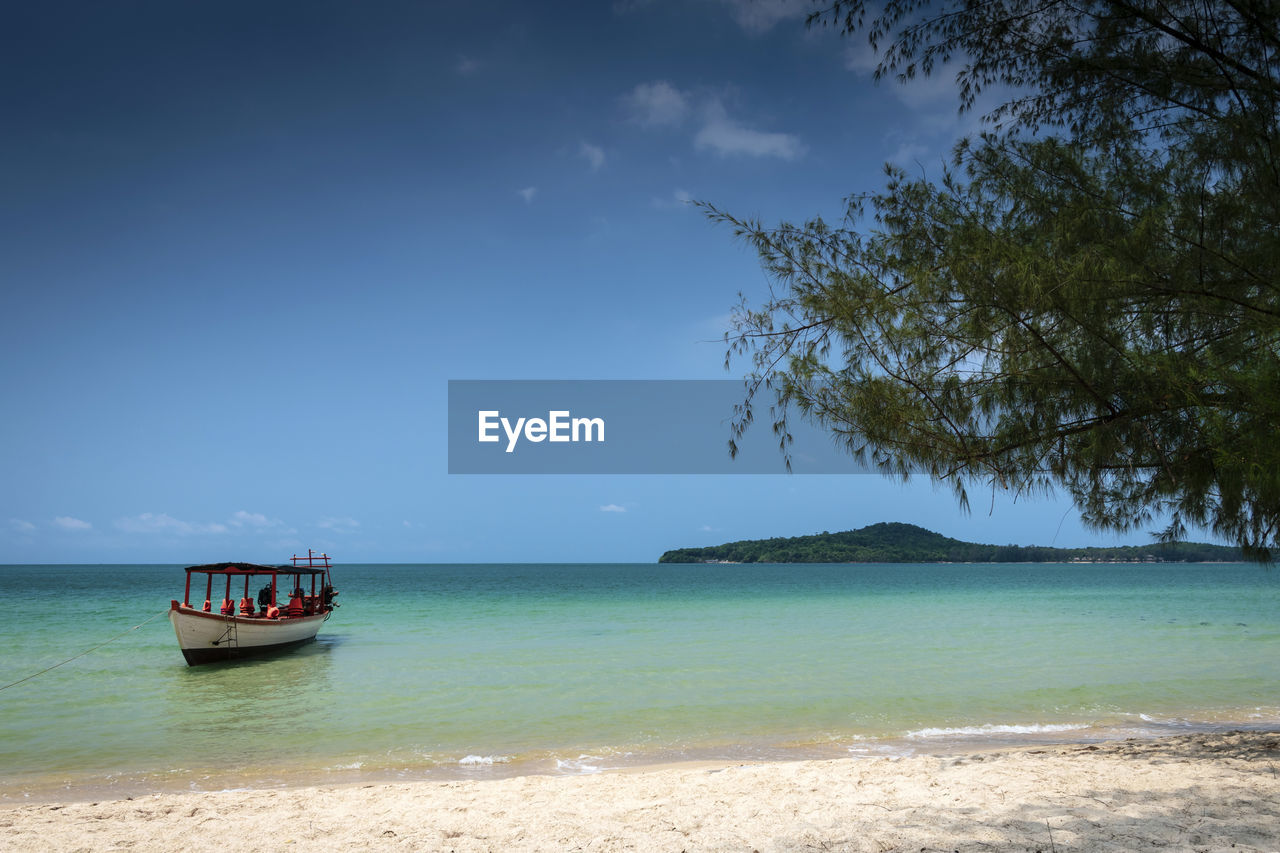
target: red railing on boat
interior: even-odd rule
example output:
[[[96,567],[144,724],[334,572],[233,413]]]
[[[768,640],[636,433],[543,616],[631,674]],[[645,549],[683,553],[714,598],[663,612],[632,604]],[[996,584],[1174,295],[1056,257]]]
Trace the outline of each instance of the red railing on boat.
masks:
[[[331,567],[326,553],[316,554],[309,548],[307,557],[292,556],[291,561],[295,567],[301,566],[311,568],[323,568],[327,569]]]
[[[226,578],[223,602],[219,610],[223,615],[232,616],[238,611],[243,616],[264,616],[271,619],[314,615],[320,613],[327,613],[337,606],[331,599],[338,594],[333,588],[329,573],[331,566],[327,553],[316,554],[311,548],[306,557],[291,556],[292,566],[268,566],[244,563],[229,563],[190,567],[186,569],[186,582],[182,606],[195,609],[190,600],[192,574],[197,572],[206,574],[206,594],[201,611],[212,612],[213,575],[217,574]],[[289,594],[289,606],[282,613],[277,601],[277,584],[280,575],[293,576],[294,590]],[[265,588],[260,595],[267,600],[258,602],[263,606],[261,612],[257,612],[250,591],[251,577],[270,576],[269,594]],[[232,595],[231,584],[232,576],[244,576],[244,588],[238,609]],[[310,595],[303,590],[301,584],[303,575],[311,576]],[[179,604],[175,599],[171,605],[176,608]],[[321,587],[317,591],[317,580]]]

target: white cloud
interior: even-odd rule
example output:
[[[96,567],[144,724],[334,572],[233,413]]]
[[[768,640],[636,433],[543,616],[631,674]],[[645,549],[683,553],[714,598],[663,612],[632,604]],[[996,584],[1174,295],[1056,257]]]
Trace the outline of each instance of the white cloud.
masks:
[[[470,76],[478,72],[482,67],[482,63],[478,60],[464,56],[460,56],[454,67],[455,72],[462,76]]]
[[[721,4],[728,7],[732,17],[742,28],[753,35],[765,32],[781,21],[788,20],[802,21],[814,8],[814,0],[720,0]],[[651,6],[655,0],[614,0],[612,7],[615,14],[624,15]]]
[[[888,162],[903,166],[936,161],[947,156],[958,139],[975,136],[984,129],[983,117],[999,105],[1016,97],[1019,91],[1003,85],[992,86],[980,94],[973,108],[961,114],[956,73],[967,64],[964,56],[957,56],[927,76],[921,74],[902,82],[893,75],[883,78],[881,87],[910,114],[883,138],[885,149],[892,152],[887,158]],[[878,58],[867,43],[851,40],[844,54],[845,68],[861,76],[874,70]]]
[[[692,202],[693,198],[689,192],[683,189],[678,188],[673,191],[670,197],[663,198],[655,197],[651,200],[654,208],[665,209],[683,208],[686,207]]]
[[[953,63],[935,69],[933,73],[927,76],[920,74],[906,81],[899,81],[895,78],[891,81],[887,81],[893,94],[901,103],[915,111],[938,114],[935,120],[942,121],[952,121],[959,113],[959,89],[955,79],[956,67]]]
[[[229,522],[233,526],[239,528],[246,527],[259,529],[279,527],[284,523],[279,520],[267,518],[263,513],[252,513],[241,510],[234,513]]]
[[[623,100],[630,113],[631,120],[645,127],[675,126],[681,124],[690,111],[689,97],[664,80],[656,82],[638,84]]]
[[[786,160],[794,160],[803,156],[806,148],[797,136],[790,134],[764,132],[745,127],[729,117],[722,104],[715,100],[708,106],[706,122],[694,138],[695,149],[709,149],[721,155],[742,155],[758,157],[775,157]]]
[[[598,171],[605,164],[605,151],[600,147],[584,141],[580,143],[579,155],[586,159],[590,165],[591,171]]]
[[[360,527],[360,522],[354,518],[348,517],[324,517],[317,522],[316,526],[323,529],[331,530],[336,533],[349,533]]]
[[[65,516],[60,516],[53,519],[53,524],[61,529],[74,531],[91,529],[93,524],[73,517]]]
[[[229,531],[226,525],[219,523],[195,523],[179,520],[165,513],[143,513],[137,516],[118,519],[113,523],[116,528],[126,532],[147,534],[156,533],[167,533],[179,535],[219,534]]]
[[[908,167],[919,163],[930,154],[931,150],[927,145],[915,140],[908,140],[902,142],[894,152],[886,159],[889,162],[902,167]]]
[[[517,194],[523,198],[526,204],[531,204],[538,191],[536,186],[529,186],[517,191]]]
[[[846,40],[844,52],[844,65],[846,69],[862,75],[870,76],[878,66],[880,59],[879,52],[864,38],[851,38]]]
[[[734,328],[734,319],[732,313],[726,312],[721,314],[706,316],[693,320],[685,326],[686,332],[690,339],[702,346],[713,346],[718,350],[723,349],[724,337],[725,333]]]
[[[616,513],[624,513],[628,510],[623,506],[615,504],[609,504],[598,507],[601,512]]]
[[[23,519],[13,518],[9,518],[7,522],[13,531],[21,533],[29,533],[34,531],[37,527],[32,523]]]
[[[741,155],[757,157],[775,157],[786,160],[800,159],[806,152],[806,147],[796,135],[784,133],[760,131],[746,126],[729,116],[721,100],[714,96],[701,96],[698,111],[701,118],[693,143],[697,150],[710,150],[721,155]],[[694,96],[676,89],[665,81],[637,85],[624,99],[631,112],[631,119],[645,127],[670,126],[682,124],[687,116],[693,112]]]
[[[782,21],[791,19],[802,20],[814,8],[811,0],[723,0],[730,7],[733,18],[746,31],[753,34],[763,33]]]

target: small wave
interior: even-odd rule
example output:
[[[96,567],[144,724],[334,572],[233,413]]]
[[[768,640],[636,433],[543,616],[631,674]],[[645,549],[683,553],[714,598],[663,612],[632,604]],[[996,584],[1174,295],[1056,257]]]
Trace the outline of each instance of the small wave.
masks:
[[[556,759],[556,766],[557,772],[569,774],[595,774],[601,772],[601,766],[589,762],[599,762],[598,757],[587,755],[581,755],[576,759]]]
[[[1270,708],[1258,707],[1245,714],[1246,719],[1254,720],[1252,719],[1275,720],[1280,718],[1280,709],[1274,708]]]
[[[848,754],[854,758],[887,758],[893,760],[909,757],[915,754],[915,748],[892,744],[870,744],[868,745],[854,745],[846,747]]]
[[[905,737],[914,739],[944,737],[984,736],[1000,734],[1007,734],[1011,735],[1053,733],[1082,730],[1090,727],[1085,724],[1042,724],[1020,725],[1000,725],[989,724],[980,726],[945,728],[927,728],[906,733]]]
[[[464,757],[458,761],[458,765],[469,766],[487,766],[502,763],[506,763],[511,759],[506,756],[481,756],[472,754]]]

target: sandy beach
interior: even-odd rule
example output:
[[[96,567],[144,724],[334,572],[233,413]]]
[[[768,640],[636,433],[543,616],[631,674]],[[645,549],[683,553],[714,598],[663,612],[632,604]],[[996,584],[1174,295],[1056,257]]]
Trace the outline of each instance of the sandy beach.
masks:
[[[250,851],[286,847],[314,850],[590,851],[805,850],[880,851],[1016,850],[1021,851],[1280,850],[1280,733],[1194,734],[1158,740],[1014,749],[965,755],[673,767],[575,777],[532,776],[479,782],[431,782],[151,795],[116,801],[27,804],[0,810],[0,849],[15,851],[143,850]]]

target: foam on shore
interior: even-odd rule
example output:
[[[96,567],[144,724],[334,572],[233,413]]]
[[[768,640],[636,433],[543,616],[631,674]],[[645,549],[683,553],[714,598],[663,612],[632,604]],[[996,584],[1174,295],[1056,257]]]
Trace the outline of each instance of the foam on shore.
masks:
[[[740,850],[777,851],[807,849],[905,851],[952,849],[1105,851],[1231,849],[1239,852],[1280,850],[1280,732],[1226,732],[1157,739],[1011,749],[954,756],[922,755],[902,758],[679,766],[642,772],[531,776],[482,781],[423,782],[161,794],[109,801],[28,804],[0,808],[0,848],[17,851],[131,848],[230,852],[296,844],[317,851],[374,850]]]

